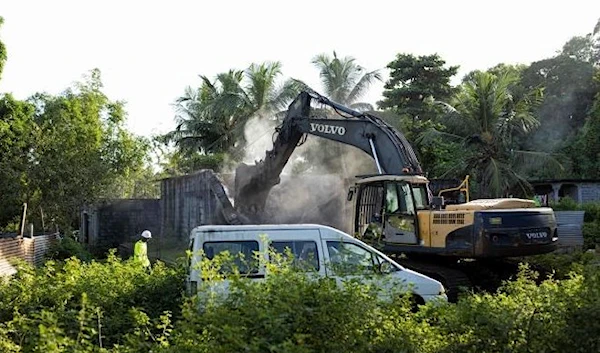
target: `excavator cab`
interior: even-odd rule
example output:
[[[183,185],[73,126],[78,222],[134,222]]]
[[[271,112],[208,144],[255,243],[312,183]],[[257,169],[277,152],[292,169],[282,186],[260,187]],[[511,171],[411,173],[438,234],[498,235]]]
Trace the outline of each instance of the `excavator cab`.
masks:
[[[358,181],[349,194],[349,200],[354,200],[355,223],[354,232],[357,236],[380,242],[407,245],[423,245],[423,240],[420,233],[418,218],[419,211],[430,209],[429,193],[427,186],[427,179],[421,176],[378,175],[373,177],[369,177]]]

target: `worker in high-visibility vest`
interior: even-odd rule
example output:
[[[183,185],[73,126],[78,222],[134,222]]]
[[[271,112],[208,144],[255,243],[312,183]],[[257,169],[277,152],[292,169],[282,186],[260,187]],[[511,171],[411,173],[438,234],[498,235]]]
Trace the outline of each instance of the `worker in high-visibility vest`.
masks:
[[[134,260],[142,265],[147,268],[150,266],[150,262],[148,258],[147,243],[152,237],[150,230],[144,230],[141,234],[141,238],[135,243],[134,248]]]

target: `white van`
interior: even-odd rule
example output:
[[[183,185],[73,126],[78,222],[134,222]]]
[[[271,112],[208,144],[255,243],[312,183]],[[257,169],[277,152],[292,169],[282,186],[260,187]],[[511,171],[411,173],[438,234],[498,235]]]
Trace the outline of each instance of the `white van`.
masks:
[[[380,278],[382,283],[400,283],[411,290],[417,302],[423,303],[435,300],[447,301],[447,296],[441,283],[431,278],[401,266],[379,251],[359,240],[336,229],[327,226],[310,224],[288,225],[216,225],[200,226],[193,229],[190,236],[190,249],[192,253],[187,289],[195,293],[202,279],[199,267],[203,255],[212,260],[219,253],[226,251],[233,255],[241,253],[245,259],[251,259],[256,252],[267,255],[269,247],[276,252],[285,253],[286,249],[294,255],[294,259],[303,262],[319,275],[333,277],[340,281],[345,277],[339,275],[338,265],[353,267],[374,274],[368,278]],[[239,262],[238,266],[239,272],[250,278],[265,278],[266,273],[265,266],[249,266]]]

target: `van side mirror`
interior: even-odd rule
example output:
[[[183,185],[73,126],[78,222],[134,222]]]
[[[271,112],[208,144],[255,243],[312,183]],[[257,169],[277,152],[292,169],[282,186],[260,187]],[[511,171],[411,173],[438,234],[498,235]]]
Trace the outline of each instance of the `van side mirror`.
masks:
[[[393,272],[393,268],[392,264],[387,261],[382,261],[379,265],[379,272],[382,274],[389,274],[389,273]]]
[[[433,209],[442,209],[444,205],[444,197],[442,196],[435,196],[432,198],[431,205]]]

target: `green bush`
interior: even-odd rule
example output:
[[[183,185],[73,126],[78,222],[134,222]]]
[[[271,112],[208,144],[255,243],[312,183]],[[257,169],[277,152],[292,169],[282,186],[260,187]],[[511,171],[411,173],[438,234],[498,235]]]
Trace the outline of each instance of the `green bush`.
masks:
[[[550,203],[550,207],[555,211],[569,211],[580,210],[580,206],[576,201],[569,197],[563,197],[557,202],[551,201]]]
[[[230,294],[226,299],[210,297],[211,286],[204,287],[200,298],[210,298],[201,302],[195,299],[186,300],[183,311],[183,319],[175,325],[170,349],[179,352],[370,352],[402,351],[415,352],[433,352],[438,341],[434,328],[424,323],[416,323],[412,317],[409,297],[398,294],[391,296],[397,300],[385,301],[378,299],[376,289],[353,280],[346,281],[341,288],[331,278],[315,278],[286,266],[270,272],[269,278],[261,282],[252,281],[240,277],[231,279]]]
[[[101,342],[104,347],[122,343],[130,335],[134,335],[142,324],[149,325],[160,320],[165,311],[177,315],[181,304],[184,276],[184,269],[170,268],[159,262],[149,271],[130,261],[122,261],[115,256],[113,250],[105,262],[92,261],[87,264],[76,258],[67,259],[64,263],[49,261],[39,270],[23,265],[13,278],[0,284],[0,343],[12,342],[24,351],[60,351],[64,348],[53,348],[47,345],[70,347],[99,347]]]
[[[600,245],[600,203],[598,202],[579,204],[572,199],[564,196],[559,202],[550,204],[555,211],[568,211],[572,210],[577,211],[585,211],[584,216],[584,222],[582,230],[584,241],[584,249],[593,249]]]
[[[568,279],[560,281],[549,279],[537,286],[535,274],[524,268],[517,280],[508,283],[495,294],[476,294],[465,298],[440,317],[438,327],[443,330],[447,345],[439,351],[448,352],[594,352],[600,351],[599,320],[600,300],[598,296],[600,289],[600,277],[597,270],[585,271],[585,274],[574,274]]]
[[[394,300],[381,300],[375,288],[349,279],[340,287],[331,279],[313,277],[285,264],[275,267],[265,281],[252,281],[234,272],[229,278],[229,297],[215,295],[215,282],[203,282],[199,296],[190,298],[181,295],[185,272],[183,267],[170,268],[158,262],[149,272],[129,261],[122,261],[111,253],[105,262],[93,261],[86,263],[72,257],[63,263],[51,262],[37,270],[24,266],[14,278],[0,282],[0,351],[5,352],[241,352],[564,352],[600,352],[600,283],[599,258],[589,254],[568,258],[579,263],[562,279],[539,280],[536,273],[524,265],[515,280],[507,282],[495,293],[463,295],[457,304],[425,305],[413,314],[409,298],[392,290]],[[203,273],[218,281],[223,275],[219,268],[206,266]]]
[[[92,257],[91,253],[86,250],[83,245],[71,237],[63,237],[56,242],[49,250],[46,254],[46,257],[51,260],[65,260],[72,257],[75,257],[83,261],[90,261]]]
[[[567,279],[572,272],[581,273],[583,267],[594,266],[594,264],[599,262],[598,256],[596,254],[583,251],[574,252],[565,254],[553,253],[525,257],[523,260],[539,271],[552,275],[557,279]]]

